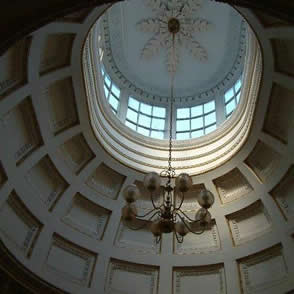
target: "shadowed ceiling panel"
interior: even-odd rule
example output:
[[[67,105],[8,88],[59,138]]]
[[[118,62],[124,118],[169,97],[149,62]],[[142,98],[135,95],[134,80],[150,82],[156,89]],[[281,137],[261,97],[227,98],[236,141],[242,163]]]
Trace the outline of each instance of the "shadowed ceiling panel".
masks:
[[[41,56],[40,67],[39,71],[41,75],[46,73],[57,69],[63,67],[68,66],[70,63],[71,54],[73,41],[75,36],[74,34],[68,34],[60,33],[58,34],[52,34],[47,37],[45,42],[43,51]]]
[[[253,150],[248,157],[245,162],[252,170],[259,179],[264,183],[267,179],[273,172],[277,167],[282,156],[270,147],[261,141],[258,141],[256,145]]]
[[[224,265],[220,263],[219,265],[215,265],[199,267],[187,267],[177,268],[177,267],[173,269],[173,279],[174,283],[173,288],[173,294],[190,294],[194,292],[198,294],[206,294],[211,293],[223,294],[227,293],[226,290],[226,281]]]
[[[287,279],[288,271],[284,258],[283,253],[283,249],[281,245],[277,245],[263,251],[239,260],[239,268],[240,272],[242,289],[244,294],[266,292],[261,292],[267,290],[273,293],[280,293],[278,292],[274,292],[274,287],[285,281]]]
[[[132,250],[142,254],[151,253],[155,254],[156,253],[160,253],[160,243],[157,245],[155,239],[149,229],[149,222],[142,221],[138,222],[134,225],[131,226],[135,228],[141,226],[143,226],[146,222],[146,226],[140,230],[134,230],[130,229],[121,221],[119,225],[115,242],[115,246]]]
[[[0,100],[9,92],[14,90],[25,83],[26,83],[27,79],[27,69],[28,53],[31,41],[31,38],[27,37],[19,41],[12,47],[2,56],[0,58],[1,69],[0,74]]]
[[[267,211],[260,200],[243,209],[226,216],[232,235],[234,246],[239,245],[259,237],[268,232],[272,231],[272,222],[270,217]]]
[[[110,211],[97,205],[80,194],[76,194],[68,209],[67,210],[66,215],[62,218],[65,223],[82,233],[87,235],[98,240],[102,239],[111,213]]]
[[[207,253],[215,251],[220,250],[221,247],[219,234],[216,222],[213,220],[210,227],[206,229],[202,235],[197,235],[190,233],[185,236],[183,243],[178,243],[174,236],[174,253],[181,255],[192,254]]]
[[[75,100],[75,97],[72,83],[72,79],[69,77],[53,83],[44,91],[44,96],[47,101],[49,110],[51,128],[55,135],[62,131],[75,125],[78,123],[78,117]]]
[[[264,127],[265,132],[266,132],[276,138],[277,138],[284,143],[288,143],[290,135],[290,131],[293,126],[293,118],[292,114],[294,113],[294,91],[289,90],[277,84],[274,84],[272,91],[267,113],[265,120]]]
[[[222,203],[227,203],[240,198],[246,195],[252,191],[253,191],[253,189],[249,182],[247,180],[239,170],[239,169],[236,168],[224,175],[218,178],[213,181],[216,187],[220,197]]]
[[[9,241],[11,246],[22,252],[25,256],[29,257],[30,256],[35,242],[39,234],[42,227],[40,223],[30,212],[25,206],[19,198],[14,191],[9,195],[9,196],[6,202],[0,208],[0,224],[1,222],[0,230],[2,237],[5,236]]]
[[[135,294],[158,294],[158,288],[159,268],[145,265],[141,265],[130,263],[124,262],[117,260],[111,259],[110,263],[108,267],[108,274],[106,283],[105,288],[105,293]]]
[[[113,199],[117,199],[119,193],[125,179],[125,176],[117,172],[109,167],[103,163],[99,165],[99,166],[92,175],[87,181],[87,185],[97,192],[98,195],[100,195]]]
[[[26,176],[26,180],[33,190],[35,195],[44,203],[49,210],[52,210],[54,206],[65,190],[68,185],[58,171],[49,157],[50,156],[45,156],[34,166],[29,170]]]
[[[83,135],[81,134],[80,134],[73,137],[60,146],[58,153],[63,161],[65,161],[66,164],[73,173],[78,174],[87,164],[90,161],[94,158],[94,154],[88,145]]]
[[[93,269],[96,263],[97,255],[94,253],[82,248],[81,247],[66,240],[56,234],[54,234],[49,252],[46,260],[45,269],[46,273],[60,278],[68,280],[80,286],[90,287]]]
[[[42,139],[40,134],[39,127],[35,114],[35,111],[32,104],[31,98],[27,97],[21,102],[2,117],[2,134],[6,140],[6,144],[9,144],[9,150],[10,154],[14,159],[17,165],[19,164],[42,144]],[[0,129],[1,131],[1,124]]]
[[[294,217],[294,166],[292,165],[285,175],[281,181],[270,193],[273,197],[276,203],[277,204],[286,220],[293,219]]]
[[[292,39],[272,39],[272,43],[275,56],[275,63],[276,71],[288,74],[294,76],[294,57],[292,53],[294,50],[294,38]]]

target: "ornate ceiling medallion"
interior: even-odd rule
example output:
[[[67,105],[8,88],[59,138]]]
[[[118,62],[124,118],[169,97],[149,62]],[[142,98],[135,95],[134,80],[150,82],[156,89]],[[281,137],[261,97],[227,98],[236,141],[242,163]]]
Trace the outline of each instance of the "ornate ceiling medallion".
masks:
[[[206,49],[201,46],[199,42],[194,39],[194,34],[207,31],[213,28],[213,24],[202,18],[194,16],[202,6],[202,0],[147,0],[146,5],[151,8],[155,15],[155,17],[151,17],[143,20],[137,23],[137,27],[140,31],[154,34],[145,45],[141,52],[141,57],[147,60],[159,54],[161,48],[165,48],[167,51],[167,58],[166,60],[168,72],[172,73],[176,72],[180,61],[180,52],[179,48],[182,46],[186,48],[194,58],[202,62],[207,61],[208,57]],[[174,35],[175,41],[174,49],[172,49],[172,39]],[[175,58],[172,58],[173,53]]]

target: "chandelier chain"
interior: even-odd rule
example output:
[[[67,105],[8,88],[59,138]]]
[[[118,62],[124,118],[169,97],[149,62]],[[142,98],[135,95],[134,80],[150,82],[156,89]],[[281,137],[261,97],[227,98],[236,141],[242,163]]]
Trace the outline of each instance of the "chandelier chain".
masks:
[[[171,73],[171,90],[170,109],[170,116],[169,135],[169,148],[168,167],[168,181],[170,184],[171,178],[175,176],[175,171],[173,167],[172,169],[172,139],[173,135],[172,131],[173,123],[173,109],[174,89],[174,83],[175,73],[173,70]],[[175,45],[175,33],[173,33],[172,36],[172,54],[173,60],[175,57],[175,51],[174,53]]]

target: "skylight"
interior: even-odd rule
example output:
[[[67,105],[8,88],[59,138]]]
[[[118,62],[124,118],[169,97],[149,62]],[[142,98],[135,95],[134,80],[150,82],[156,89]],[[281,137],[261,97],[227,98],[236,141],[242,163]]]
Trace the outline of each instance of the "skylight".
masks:
[[[120,102],[120,89],[114,84],[110,78],[106,73],[104,69],[102,67],[101,72],[104,82],[104,91],[105,97],[109,104],[114,114],[117,114]]]
[[[216,129],[216,108],[214,100],[207,103],[187,108],[177,108],[176,119],[176,139],[181,140],[200,137],[211,132]]]
[[[132,129],[143,135],[148,136],[159,139],[164,139],[165,124],[166,118],[166,108],[151,105],[140,102],[133,97],[129,97],[125,124]]]

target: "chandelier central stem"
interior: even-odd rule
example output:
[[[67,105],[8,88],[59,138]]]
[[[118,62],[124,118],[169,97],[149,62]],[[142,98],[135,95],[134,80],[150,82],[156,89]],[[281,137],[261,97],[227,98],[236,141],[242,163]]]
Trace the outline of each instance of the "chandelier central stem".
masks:
[[[174,232],[178,242],[182,243],[185,235],[189,232],[197,235],[202,234],[211,221],[211,216],[207,209],[210,208],[214,201],[214,197],[212,193],[205,189],[201,191],[197,197],[198,202],[201,207],[197,212],[195,216],[195,220],[191,219],[181,208],[185,198],[184,194],[192,187],[192,179],[188,174],[182,173],[176,177],[176,173],[174,167],[172,167],[173,119],[174,90],[175,70],[170,71],[171,77],[170,100],[169,141],[168,154],[168,166],[159,174],[152,172],[146,175],[144,179],[144,187],[150,194],[153,209],[145,215],[141,216],[137,214],[137,210],[134,204],[140,193],[139,188],[135,185],[130,185],[125,188],[124,195],[127,205],[122,208],[122,214],[124,222],[130,229],[137,230],[143,228],[142,226],[136,227],[128,225],[129,222],[133,223],[139,219],[144,219],[144,226],[149,226],[151,231],[156,239],[156,243],[160,242],[163,233],[169,233]],[[175,39],[175,35],[179,32],[180,24],[177,18],[171,18],[168,22],[168,27],[169,31],[172,35],[171,54],[173,66],[176,64]],[[167,181],[164,187],[161,187],[161,183],[160,176],[167,177]],[[155,196],[159,196],[163,201],[158,205],[155,201]],[[171,180],[176,178],[175,182],[172,186]],[[153,213],[146,221],[145,217]],[[181,200],[178,206],[176,200]],[[152,219],[156,216],[156,220]],[[195,225],[199,227],[194,228]]]
[[[173,113],[174,87],[174,83],[175,73],[173,70],[171,73],[171,85],[170,112],[170,116],[169,135],[169,148],[168,167],[168,184],[170,187],[172,177],[175,176],[175,172],[173,168],[172,167],[172,139],[173,135],[172,131],[173,123]],[[172,36],[172,57],[174,61],[175,55],[175,33],[173,33]]]

